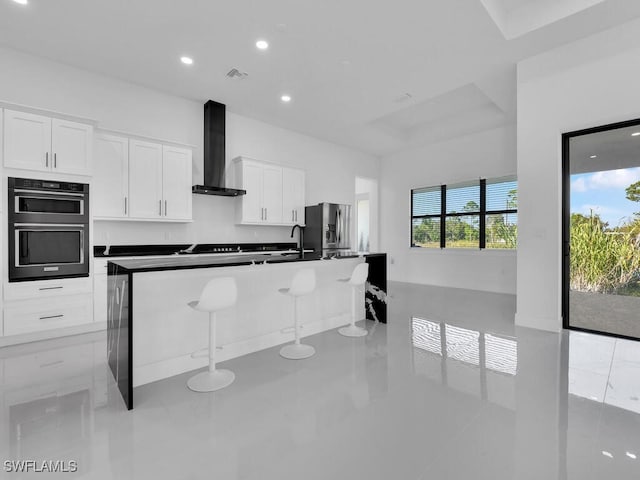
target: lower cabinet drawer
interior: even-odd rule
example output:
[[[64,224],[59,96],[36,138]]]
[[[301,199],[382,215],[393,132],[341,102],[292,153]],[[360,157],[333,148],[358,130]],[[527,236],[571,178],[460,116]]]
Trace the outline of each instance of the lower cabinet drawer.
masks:
[[[53,280],[46,280],[22,282],[5,283],[4,292],[4,301],[18,300],[37,299],[44,297],[58,297],[68,295],[74,295],[84,293],[90,293],[92,290],[92,279],[89,277],[76,278]]]
[[[4,336],[36,332],[73,326],[93,322],[92,295],[87,295],[71,296],[5,303],[4,310]]]
[[[93,376],[94,363],[93,359],[94,353],[94,345],[90,343],[63,347],[5,359],[5,385],[13,387],[18,385],[27,384],[33,387],[39,386],[48,381],[59,382],[64,379],[84,374]],[[45,390],[50,390],[51,385]]]

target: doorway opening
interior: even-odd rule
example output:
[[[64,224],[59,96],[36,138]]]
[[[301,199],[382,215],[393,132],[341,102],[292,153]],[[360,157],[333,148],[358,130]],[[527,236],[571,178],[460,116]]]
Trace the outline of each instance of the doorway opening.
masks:
[[[359,253],[366,253],[377,250],[378,227],[377,223],[378,213],[378,181],[374,179],[360,177],[356,177],[355,182],[355,228],[356,238],[355,247]]]

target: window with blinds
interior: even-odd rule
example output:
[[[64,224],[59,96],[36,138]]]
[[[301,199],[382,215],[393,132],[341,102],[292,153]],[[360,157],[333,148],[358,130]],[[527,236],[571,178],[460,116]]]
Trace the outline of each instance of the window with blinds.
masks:
[[[481,186],[479,181],[467,182],[446,186],[445,246],[451,248],[479,248],[480,234],[480,193]]]
[[[514,176],[486,180],[486,205],[485,238],[485,248],[496,249],[512,249],[516,248],[517,240],[517,181],[515,176]]]
[[[442,186],[431,187],[416,189],[412,191],[412,222],[411,245],[416,247],[431,248],[441,248],[441,223],[443,191]]]
[[[411,195],[411,246],[421,248],[471,248],[512,249],[516,248],[517,232],[517,181],[515,176],[490,179],[483,179],[455,184],[421,188],[412,190]]]

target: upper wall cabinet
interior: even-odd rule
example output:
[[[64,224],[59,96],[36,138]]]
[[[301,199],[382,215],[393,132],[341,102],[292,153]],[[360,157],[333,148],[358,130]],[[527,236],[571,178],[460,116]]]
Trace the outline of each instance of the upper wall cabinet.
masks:
[[[130,217],[141,218],[163,218],[162,197],[162,145],[155,143],[133,140],[129,141],[129,173]]]
[[[289,222],[296,224],[305,225],[305,172],[302,170],[285,167],[282,170],[283,184],[283,218],[285,222]]]
[[[162,186],[165,218],[176,220],[190,220],[192,216],[192,151],[188,149],[164,145],[162,152]]]
[[[246,195],[241,197],[237,212],[237,223],[241,224],[264,225],[292,225],[297,223],[304,224],[305,184],[305,175],[304,171],[281,166],[242,157],[237,157],[235,161],[235,171],[236,187],[247,191]]]
[[[112,219],[171,221],[190,221],[192,217],[192,206],[191,185],[192,153],[191,149],[164,145],[157,143],[99,133],[96,137],[94,149],[95,155],[94,196],[94,219]]]
[[[94,181],[92,191],[92,200],[94,217],[123,218],[128,217],[129,207],[129,138],[103,134],[96,134],[94,145]]]
[[[29,113],[10,110],[4,110],[4,166],[10,168],[80,175],[91,175],[91,151],[93,126]]]

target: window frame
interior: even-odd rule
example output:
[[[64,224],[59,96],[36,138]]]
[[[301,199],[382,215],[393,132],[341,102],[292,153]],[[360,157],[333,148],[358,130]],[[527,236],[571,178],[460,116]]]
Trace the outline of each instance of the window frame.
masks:
[[[487,181],[498,180],[510,178],[517,182],[517,175],[508,175],[501,177],[494,177],[490,179],[484,178],[478,179],[480,192],[480,205],[479,212],[465,212],[447,213],[447,184],[440,184],[440,214],[417,215],[413,216],[414,208],[414,196],[416,191],[431,188],[435,189],[438,186],[412,188],[410,192],[411,197],[410,238],[410,248],[430,249],[432,247],[420,247],[414,243],[414,220],[419,219],[433,218],[440,220],[440,250],[447,248],[446,243],[446,221],[448,217],[474,216],[479,214],[479,229],[478,250],[486,250],[486,231],[487,217],[490,215],[499,215],[518,214],[518,208],[512,209],[507,209],[487,210],[487,198],[486,193]],[[462,250],[473,250],[475,247],[456,247]],[[504,250],[517,250],[517,243],[515,248],[505,248]],[[460,182],[452,185],[453,186],[471,182]],[[489,250],[501,250],[501,249],[490,248]],[[510,180],[502,180],[505,182]]]

